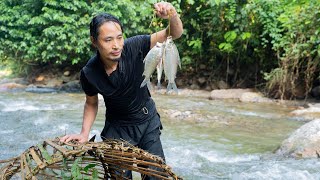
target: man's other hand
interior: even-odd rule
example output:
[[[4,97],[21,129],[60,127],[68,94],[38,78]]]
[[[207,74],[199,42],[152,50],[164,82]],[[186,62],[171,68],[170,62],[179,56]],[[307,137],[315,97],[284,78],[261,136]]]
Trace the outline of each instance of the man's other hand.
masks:
[[[170,14],[170,17],[175,17],[177,14],[176,10],[171,3],[165,2],[161,2],[154,4],[154,7],[156,11],[157,16],[164,19],[168,19]]]
[[[72,140],[78,141],[80,143],[84,143],[88,141],[88,137],[81,134],[71,134],[69,135],[65,135],[64,137],[60,138],[60,142],[68,142]]]

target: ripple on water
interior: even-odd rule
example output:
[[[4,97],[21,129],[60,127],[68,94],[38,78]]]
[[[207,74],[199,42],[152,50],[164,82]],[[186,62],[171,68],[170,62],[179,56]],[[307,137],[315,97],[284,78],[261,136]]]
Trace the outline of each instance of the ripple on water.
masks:
[[[198,151],[197,154],[204,159],[214,163],[237,163],[244,162],[255,161],[260,159],[260,156],[258,155],[245,155],[247,154],[241,155],[232,155],[222,154],[221,152],[211,151]]]
[[[34,111],[41,110],[37,107],[32,105],[28,105],[23,103],[17,103],[13,104],[10,104],[6,106],[6,107],[1,110],[4,112],[8,112],[19,111],[23,110],[28,111]]]
[[[319,170],[315,167],[315,171],[310,171],[310,166],[312,162],[304,161],[299,161],[291,159],[292,160],[276,161],[262,161],[254,165],[253,165],[243,172],[232,174],[231,178],[236,180],[249,179],[255,179],[260,180],[271,179],[278,180],[276,179],[293,180],[318,180],[320,174]]]
[[[7,135],[5,134],[10,134],[14,133],[14,130],[2,130],[1,129],[0,134]]]

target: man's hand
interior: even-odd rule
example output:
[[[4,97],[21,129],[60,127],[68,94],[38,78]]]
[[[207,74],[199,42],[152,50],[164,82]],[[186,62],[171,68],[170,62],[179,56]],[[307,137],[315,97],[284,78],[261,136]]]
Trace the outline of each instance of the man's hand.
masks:
[[[72,134],[68,135],[63,136],[65,137],[60,138],[60,142],[68,142],[72,140],[78,141],[80,143],[84,143],[88,141],[88,136],[85,136],[81,134]]]
[[[170,17],[168,16],[173,17],[177,16],[177,14],[176,10],[171,3],[165,2],[161,2],[154,4],[154,7],[156,11],[157,16],[164,19],[168,19]]]

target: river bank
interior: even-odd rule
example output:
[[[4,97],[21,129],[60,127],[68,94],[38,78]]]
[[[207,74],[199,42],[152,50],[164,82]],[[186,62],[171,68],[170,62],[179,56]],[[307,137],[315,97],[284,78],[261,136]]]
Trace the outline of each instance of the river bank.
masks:
[[[292,110],[292,114],[296,116],[301,116],[306,119],[312,120],[320,117],[320,104],[318,100],[311,98],[300,100],[283,100],[268,98],[263,93],[256,89],[250,88],[230,88],[225,82],[221,81],[212,82],[214,81],[206,82],[205,77],[197,77],[189,78],[181,76],[176,79],[176,82],[179,89],[177,96],[198,97],[213,100],[231,101],[249,103],[261,103],[282,105],[287,107]],[[79,81],[79,73],[68,67],[62,70],[60,69],[54,69],[44,68],[32,73],[26,77],[15,77],[11,75],[9,71],[0,70],[0,92],[9,91],[23,91],[35,93],[49,93],[64,92],[81,93],[82,91]],[[166,84],[163,82],[161,89],[154,88],[151,92],[153,94],[177,94],[175,93],[166,93]]]

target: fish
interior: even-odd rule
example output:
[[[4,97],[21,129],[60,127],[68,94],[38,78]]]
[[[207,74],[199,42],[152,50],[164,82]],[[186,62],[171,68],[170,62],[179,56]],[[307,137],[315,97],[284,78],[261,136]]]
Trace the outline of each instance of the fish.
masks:
[[[163,66],[165,74],[166,79],[168,82],[167,89],[167,93],[172,90],[178,93],[178,89],[175,82],[176,75],[178,67],[178,65],[181,69],[181,63],[179,53],[177,48],[173,41],[172,36],[168,36],[166,41],[165,42],[164,55],[163,62]]]
[[[150,92],[152,90],[151,85],[150,78],[157,66],[161,61],[162,55],[163,57],[164,44],[159,42],[157,42],[155,46],[150,50],[146,56],[143,61],[144,63],[144,71],[142,75],[145,77],[140,86],[140,88],[144,87],[146,84]]]
[[[162,59],[163,59],[162,57],[159,63],[156,68],[157,70],[157,88],[158,90],[161,89],[161,80],[163,69],[163,63]]]

